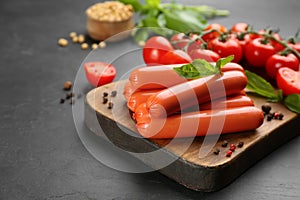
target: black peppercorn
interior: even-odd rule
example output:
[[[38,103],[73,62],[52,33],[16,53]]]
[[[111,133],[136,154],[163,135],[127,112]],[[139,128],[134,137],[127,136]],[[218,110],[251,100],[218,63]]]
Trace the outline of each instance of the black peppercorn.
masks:
[[[69,99],[73,97],[75,95],[71,92],[70,92],[66,94],[66,99]]]
[[[108,105],[108,109],[112,109],[113,107],[113,102],[109,102]]]
[[[62,97],[60,100],[60,104],[63,104],[65,101]]]
[[[239,148],[243,147],[244,143],[245,142],[240,141],[238,144],[238,146]]]
[[[228,143],[228,141],[224,140],[222,143],[222,147],[227,147]]]
[[[267,121],[271,121],[274,117],[274,115],[272,114],[268,114],[267,117]]]
[[[280,113],[278,117],[279,120],[282,120],[284,116],[283,113]]]
[[[108,95],[108,93],[107,92],[103,92],[103,97],[107,97]]]
[[[103,96],[103,100],[102,103],[105,104],[108,102],[108,98],[104,97]]]
[[[218,155],[220,153],[220,149],[216,148],[213,153],[216,155]]]
[[[271,110],[271,106],[269,104],[265,104],[263,105],[262,106],[262,111],[267,114],[269,114],[269,113]]]

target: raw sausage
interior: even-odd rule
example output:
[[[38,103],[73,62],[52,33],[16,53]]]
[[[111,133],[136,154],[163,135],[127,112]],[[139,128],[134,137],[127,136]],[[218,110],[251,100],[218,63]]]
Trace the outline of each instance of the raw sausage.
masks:
[[[264,117],[262,110],[253,106],[248,106],[225,109],[215,110],[207,110],[173,115],[166,118],[159,118],[151,117],[147,114],[147,110],[144,104],[144,117],[139,120],[136,125],[138,131],[142,136],[146,138],[163,139],[172,138],[189,137],[202,136],[214,134],[220,134],[240,132],[254,130],[259,127],[263,123]]]
[[[141,104],[146,102],[148,98],[161,90],[140,90],[135,92],[129,97],[129,98],[127,102],[127,106],[130,110],[134,112],[136,108],[137,107]]]
[[[177,64],[175,65],[165,65],[146,67],[139,68],[133,71],[130,75],[129,79],[131,83],[134,88],[145,89],[162,89],[166,88],[182,83],[186,82],[187,80],[179,75],[173,68],[182,66],[182,64]],[[238,64],[234,63],[228,63],[221,68],[222,73],[223,72],[235,70],[239,71],[244,72],[244,71],[243,67]]]
[[[243,72],[237,71],[228,71],[220,75],[213,75],[197,79],[176,85],[172,87],[163,90],[148,98],[146,106],[150,114],[156,117],[164,117],[179,111],[190,107],[196,105],[210,101],[216,100],[218,98],[225,96],[233,95],[239,93],[246,87],[247,83],[247,78]]]

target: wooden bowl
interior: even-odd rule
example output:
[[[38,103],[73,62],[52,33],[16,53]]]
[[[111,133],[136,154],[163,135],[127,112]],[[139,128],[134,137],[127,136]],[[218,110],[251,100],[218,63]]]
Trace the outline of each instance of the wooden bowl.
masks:
[[[107,2],[95,4],[86,10],[87,20],[87,31],[89,36],[93,39],[99,41],[105,40],[109,38],[109,41],[118,41],[124,39],[130,35],[130,31],[134,27],[133,14],[133,10],[131,6],[125,5],[119,2],[111,1],[112,2]]]

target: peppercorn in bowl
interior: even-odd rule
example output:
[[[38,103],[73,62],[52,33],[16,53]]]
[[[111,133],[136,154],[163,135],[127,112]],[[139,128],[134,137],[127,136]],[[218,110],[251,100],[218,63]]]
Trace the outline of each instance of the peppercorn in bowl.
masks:
[[[89,35],[92,39],[100,41],[105,40],[112,36],[117,35],[110,40],[116,41],[121,40],[129,36],[128,30],[132,29],[134,26],[133,17],[134,13],[133,9],[131,5],[126,5],[120,2],[116,1],[108,1],[103,3],[98,3],[91,6],[86,10],[87,20],[87,30]],[[128,33],[121,33],[126,31]]]

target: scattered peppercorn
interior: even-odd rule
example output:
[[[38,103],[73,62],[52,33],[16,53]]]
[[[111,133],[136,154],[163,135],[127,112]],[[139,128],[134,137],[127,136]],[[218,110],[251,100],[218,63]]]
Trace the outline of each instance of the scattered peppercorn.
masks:
[[[102,103],[105,104],[109,101],[108,100],[106,97],[103,97]]]
[[[226,153],[227,158],[228,157],[231,157],[232,153],[231,149],[230,151],[229,149]]]
[[[274,117],[273,114],[267,114],[267,121],[271,121],[273,118]]]
[[[238,146],[239,148],[243,147],[244,143],[245,142],[240,141],[238,144]]]
[[[63,89],[67,91],[68,91],[72,88],[72,84],[73,85],[71,81],[66,81],[64,84]]]
[[[262,110],[265,114],[269,114],[269,113],[271,110],[271,106],[269,104],[265,104],[263,105],[262,106]]]
[[[228,143],[228,141],[224,140],[222,143],[222,147],[227,147]]]
[[[284,116],[283,113],[280,113],[278,117],[279,120],[282,120]]]
[[[108,109],[112,109],[113,107],[113,102],[109,102],[108,105]]]
[[[103,97],[107,97],[108,96],[108,92],[103,92]]]
[[[62,97],[60,100],[60,104],[63,104],[65,101]]]
[[[236,147],[236,145],[234,144],[230,144],[230,146],[229,151],[230,149],[233,153],[235,151]]]
[[[66,99],[69,99],[73,97],[75,95],[71,92],[70,92],[66,94]]]
[[[111,97],[115,97],[117,95],[117,91],[115,90],[114,89],[111,93]]]
[[[212,152],[216,155],[218,155],[220,153],[220,149],[216,148],[214,152]]]
[[[278,119],[279,118],[279,114],[281,113],[275,112],[274,115],[274,119]]]

